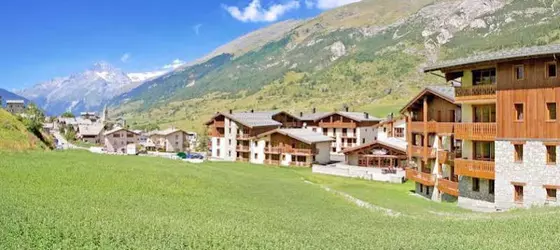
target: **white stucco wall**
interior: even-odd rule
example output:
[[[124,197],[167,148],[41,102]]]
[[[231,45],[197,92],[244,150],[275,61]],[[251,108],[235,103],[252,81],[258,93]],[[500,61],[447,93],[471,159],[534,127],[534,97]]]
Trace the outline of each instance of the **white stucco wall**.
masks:
[[[315,157],[315,161],[321,164],[325,164],[330,162],[330,158],[331,142],[322,142],[316,144],[316,148],[318,152],[318,153]]]
[[[252,163],[259,164],[263,164],[265,160],[265,155],[264,150],[267,142],[266,138],[262,138],[258,140],[251,140],[250,145],[251,154],[250,157],[250,162]],[[255,159],[255,153],[257,157]]]
[[[228,118],[225,118],[224,135],[223,147],[224,151],[222,158],[229,161],[235,161],[237,157],[237,153],[236,149],[237,145],[237,131],[238,127],[236,123]]]

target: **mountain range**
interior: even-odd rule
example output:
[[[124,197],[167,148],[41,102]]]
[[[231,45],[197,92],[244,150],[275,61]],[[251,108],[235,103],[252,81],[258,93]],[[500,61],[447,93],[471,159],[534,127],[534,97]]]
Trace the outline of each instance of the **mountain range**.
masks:
[[[7,90],[0,88],[0,98],[1,102],[0,103],[0,107],[2,107],[6,105],[6,101],[9,100],[23,100],[26,104],[29,103],[29,100],[21,96]]]
[[[66,97],[36,90],[20,93],[32,100],[45,100],[39,104],[49,110],[55,107],[59,109],[71,107],[76,109],[99,107],[99,103],[110,103],[111,115],[126,118],[134,127],[151,123],[170,124],[187,129],[201,130],[203,121],[217,111],[229,109],[282,109],[293,112],[304,111],[313,107],[323,110],[332,110],[347,106],[355,110],[366,111],[378,116],[384,116],[399,109],[407,100],[424,86],[445,83],[439,77],[422,73],[421,68],[433,62],[508,48],[556,43],[560,41],[560,0],[523,1],[519,0],[364,0],[359,2],[328,11],[312,19],[284,21],[243,36],[219,48],[207,56],[162,75],[140,81],[132,81],[130,75],[111,71],[109,79],[118,78],[118,83],[102,78],[96,70],[86,71],[89,80],[65,80],[66,84],[82,86],[91,80],[94,84],[80,92]],[[104,93],[104,98],[92,98],[93,94]],[[59,86],[57,82],[48,84]]]

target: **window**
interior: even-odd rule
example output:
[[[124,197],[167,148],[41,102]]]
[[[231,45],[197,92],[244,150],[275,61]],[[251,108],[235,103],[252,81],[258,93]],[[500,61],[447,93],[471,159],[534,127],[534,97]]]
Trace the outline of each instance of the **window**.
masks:
[[[323,128],[323,134],[326,135],[328,134],[328,129],[327,128]]]
[[[515,162],[523,162],[523,145],[521,144],[517,145],[514,145],[515,153]]]
[[[232,140],[230,138],[228,141],[228,145],[232,145]]]
[[[332,152],[336,152],[336,148],[333,147],[332,150]]]
[[[395,137],[404,137],[404,128],[396,128],[394,129],[395,131]]]
[[[254,142],[254,146],[255,148],[258,147],[258,142]]]
[[[516,117],[516,121],[523,121],[524,119],[524,108],[522,103],[516,103],[518,104],[514,104]]]
[[[423,184],[421,184],[419,185],[420,191],[420,193],[423,193]]]
[[[556,108],[556,104],[555,102],[553,103],[547,103],[546,105],[548,113],[548,120],[553,121],[557,119]]]
[[[474,160],[490,161],[495,159],[495,149],[494,142],[484,142],[476,141],[473,143],[474,155]]]
[[[494,68],[489,68],[491,69],[474,70],[473,73],[473,85],[477,85],[494,84],[496,83],[496,69]]]
[[[480,190],[480,179],[478,178],[472,178],[472,191],[477,192],[481,191]]]
[[[258,157],[258,154],[256,152],[254,155],[254,156],[255,161]]]
[[[514,201],[518,203],[522,203],[523,201],[523,186],[519,185],[514,185]]]
[[[557,64],[555,62],[551,62],[546,64],[546,68],[547,78],[555,78],[557,75]]]
[[[489,194],[493,194],[492,195],[494,194],[495,180],[489,180]]]
[[[515,66],[514,67],[514,75],[516,80],[523,80],[524,78],[524,65],[517,65]]]
[[[365,138],[362,138],[362,144],[365,144],[366,140]]]
[[[316,128],[312,128],[313,133],[314,132],[317,132],[317,129]]]
[[[546,146],[547,154],[547,164],[556,164],[556,146]]]
[[[546,189],[547,195],[547,201],[557,201],[557,189],[552,188],[548,188]]]
[[[386,133],[386,129],[387,131],[386,127],[383,127],[383,132]]]
[[[228,151],[228,157],[231,157],[231,151]],[[218,152],[219,152],[219,151],[218,150]]]

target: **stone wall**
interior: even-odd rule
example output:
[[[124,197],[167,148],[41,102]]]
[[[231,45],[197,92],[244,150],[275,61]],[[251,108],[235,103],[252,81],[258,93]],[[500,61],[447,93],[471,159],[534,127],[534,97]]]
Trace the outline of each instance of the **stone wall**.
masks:
[[[402,170],[398,170],[396,174],[383,174],[381,168],[368,168],[362,167],[352,166],[341,164],[335,165],[327,165],[329,166],[315,165],[313,166],[312,171],[314,173],[332,175],[340,176],[344,177],[357,178],[376,181],[396,183],[402,183],[405,175],[405,172]]]
[[[436,196],[435,198],[437,192],[435,193],[434,194],[435,187],[431,187],[423,185],[420,183],[416,183],[415,188],[415,193],[428,199],[435,200],[437,200]]]
[[[465,176],[459,176],[459,192],[458,205],[461,207],[474,210],[495,210],[495,194],[490,194],[490,180],[486,179],[479,179],[479,191],[473,191],[473,178]]]
[[[548,205],[556,206],[560,204],[553,201],[547,201],[547,194],[544,185],[560,185],[560,168],[559,164],[548,165],[546,159],[547,154],[546,147],[541,141],[528,141],[524,144],[523,155],[523,162],[519,163],[515,162],[514,153],[515,152],[514,145],[508,141],[496,141],[496,204],[499,209],[507,209],[515,207],[524,207]],[[523,192],[523,203],[517,203],[514,200],[514,186],[511,182],[524,183]],[[560,159],[560,150],[557,146],[557,163]]]

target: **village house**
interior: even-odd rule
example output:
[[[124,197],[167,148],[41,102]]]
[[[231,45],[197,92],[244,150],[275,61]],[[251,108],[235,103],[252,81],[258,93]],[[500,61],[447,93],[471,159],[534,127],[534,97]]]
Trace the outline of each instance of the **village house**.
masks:
[[[407,118],[407,132],[409,167],[406,174],[408,179],[416,182],[416,193],[437,201],[445,200],[452,201],[457,200],[458,192],[458,181],[454,163],[454,158],[461,155],[460,146],[454,136],[454,124],[461,121],[461,109],[455,102],[455,89],[450,86],[432,86],[426,88],[405,105],[401,111]]]
[[[76,135],[77,139],[87,143],[98,145],[98,144],[102,144],[104,141],[103,134],[104,128],[103,124],[94,124],[90,125],[80,125],[78,126],[78,130]]]
[[[10,113],[14,115],[16,115],[24,113],[25,109],[25,104],[24,100],[6,100],[6,110]]]
[[[426,93],[412,102],[403,112],[407,117],[407,123],[413,135],[409,140],[409,157],[417,158],[418,166],[406,175],[417,184],[417,192],[437,200],[444,199],[441,193],[458,197],[458,206],[480,210],[494,210],[547,205],[558,206],[557,191],[560,187],[560,169],[558,163],[560,139],[560,123],[556,113],[560,99],[560,81],[556,56],[560,53],[560,44],[481,54],[473,57],[444,62],[426,68],[425,72],[441,71],[454,90],[453,98],[432,93]],[[459,105],[461,112],[451,116],[451,107]],[[441,141],[436,135],[443,135],[455,139]],[[443,99],[436,104],[434,98]]]
[[[287,129],[277,129],[258,135],[256,140],[253,141],[250,149],[251,153],[250,160],[251,163],[291,166],[311,167],[313,163],[326,164],[330,162],[330,146],[333,139],[320,133],[300,128],[291,128]]]
[[[108,131],[104,133],[104,147],[106,152],[115,153],[120,153],[129,154],[133,153],[131,149],[133,147],[135,148],[138,143],[138,139],[139,135],[134,132],[124,128],[115,128],[115,129]]]
[[[145,145],[147,149],[154,148],[155,150],[159,150],[167,152],[183,152],[190,148],[189,147],[188,135],[185,131],[178,129],[170,128],[165,130],[159,131],[155,131],[148,133],[148,137]]]
[[[334,139],[331,145],[331,154],[335,154],[342,155],[342,151],[346,149],[370,143],[376,140],[377,132],[374,126],[382,120],[373,116],[372,116],[365,112],[349,112],[347,107],[345,111],[329,112],[317,112],[314,107],[312,112],[307,114],[300,112],[298,119],[301,120],[303,127],[310,130],[321,133]]]
[[[234,112],[230,109],[229,112],[222,113],[218,113],[204,124],[208,127],[209,139],[210,158],[214,160],[239,161],[249,162],[251,153],[251,145],[257,135],[274,130],[278,128],[296,128],[301,126],[299,119],[283,111],[256,111],[252,110],[248,112]]]

